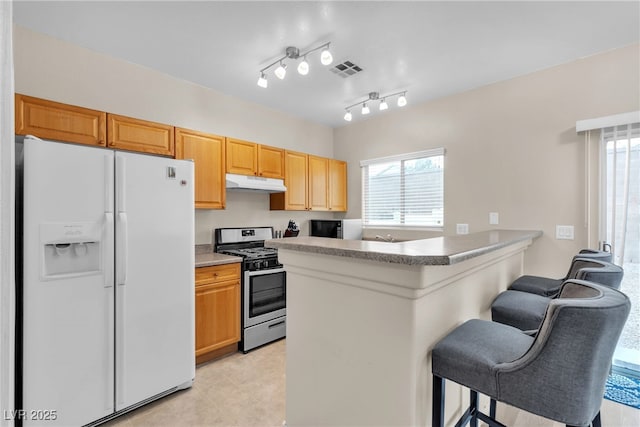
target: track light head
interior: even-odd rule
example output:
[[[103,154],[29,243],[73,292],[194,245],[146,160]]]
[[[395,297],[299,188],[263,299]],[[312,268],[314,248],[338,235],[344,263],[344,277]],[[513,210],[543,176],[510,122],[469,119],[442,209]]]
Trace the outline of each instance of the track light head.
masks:
[[[330,43],[327,43],[326,47],[322,50],[320,60],[321,58],[321,63],[326,66],[327,65],[331,64],[333,61],[333,57],[330,51],[329,50]]]
[[[397,103],[397,104],[399,107],[403,107],[406,106],[407,102],[405,95],[405,93],[404,93],[398,98]]]
[[[348,110],[347,110],[344,116],[344,120],[350,122],[352,119],[352,115],[350,111]]]
[[[388,109],[388,105],[385,99],[383,98],[380,102],[379,106],[379,110],[382,111]]]
[[[370,113],[370,110],[365,101],[362,105],[362,109],[361,111],[362,115],[366,115]]]
[[[281,60],[279,66],[275,69],[274,73],[280,80],[284,79],[286,75],[286,71],[287,65],[282,63],[282,61]]]
[[[264,72],[262,72],[257,82],[257,84],[259,87],[266,88],[268,87],[268,82]]]
[[[297,68],[298,73],[302,75],[307,75],[309,72],[309,65],[307,61],[306,60],[306,55],[301,62],[299,64]]]

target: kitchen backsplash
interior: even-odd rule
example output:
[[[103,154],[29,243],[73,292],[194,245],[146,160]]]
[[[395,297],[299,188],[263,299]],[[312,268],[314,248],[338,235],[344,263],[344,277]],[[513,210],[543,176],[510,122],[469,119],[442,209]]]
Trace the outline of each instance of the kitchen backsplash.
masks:
[[[257,192],[235,191],[226,191],[226,210],[210,210],[196,209],[195,216],[195,244],[212,244],[212,230],[216,228],[272,226],[276,230],[284,231],[287,227],[289,220],[294,220],[300,228],[300,236],[307,236],[309,232],[309,219],[321,219],[344,218],[345,213],[335,214],[331,212],[311,211],[270,211],[269,206],[269,194]]]

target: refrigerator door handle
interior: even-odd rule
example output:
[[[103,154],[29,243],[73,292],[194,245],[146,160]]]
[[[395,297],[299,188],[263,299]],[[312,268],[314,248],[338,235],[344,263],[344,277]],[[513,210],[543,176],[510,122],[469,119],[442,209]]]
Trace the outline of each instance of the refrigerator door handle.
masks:
[[[117,228],[118,234],[116,238],[118,259],[116,269],[118,273],[117,284],[121,286],[126,285],[127,275],[127,261],[128,253],[127,230],[127,214],[124,212],[118,212],[118,224]]]
[[[105,280],[104,287],[109,288],[113,286],[114,276],[113,256],[114,226],[114,218],[112,212],[106,212],[105,217],[104,249],[104,257],[103,261],[104,265],[104,276]]]
[[[126,393],[127,389],[126,378],[127,380],[127,365],[125,362],[125,353],[126,333],[127,330],[125,321],[126,317],[126,287],[119,287],[116,291],[116,332],[116,358],[115,363],[117,375],[115,379],[116,391],[116,409],[124,407],[127,397]]]

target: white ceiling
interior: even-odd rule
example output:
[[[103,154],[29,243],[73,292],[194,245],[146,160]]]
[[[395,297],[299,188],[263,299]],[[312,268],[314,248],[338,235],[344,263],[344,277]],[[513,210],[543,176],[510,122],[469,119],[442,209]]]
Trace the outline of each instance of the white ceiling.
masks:
[[[349,1],[224,2],[218,1],[176,2],[16,1],[14,5],[14,22],[27,28],[189,81],[302,118],[335,127],[344,125],[344,107],[367,98],[368,92],[377,91],[382,95],[407,89],[409,106],[539,70],[611,49],[640,42],[640,1],[503,2]],[[282,56],[287,46],[296,46],[302,51],[330,41],[335,63],[328,67],[320,65],[318,52],[308,58],[311,68],[308,76],[299,76],[295,70],[297,63],[290,62],[286,78],[281,82],[270,71],[268,89],[256,86],[260,69]],[[346,79],[330,72],[328,68],[349,59],[364,70]],[[365,119],[355,109],[353,123]],[[382,114],[375,105],[370,116]],[[390,102],[390,110],[398,107]]]

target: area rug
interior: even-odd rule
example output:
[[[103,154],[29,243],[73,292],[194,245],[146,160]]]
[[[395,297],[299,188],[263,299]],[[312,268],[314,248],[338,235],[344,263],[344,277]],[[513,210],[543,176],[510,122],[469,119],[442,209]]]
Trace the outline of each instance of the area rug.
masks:
[[[607,380],[604,397],[609,400],[614,401],[640,410],[640,380],[638,379],[621,375],[612,373]]]

